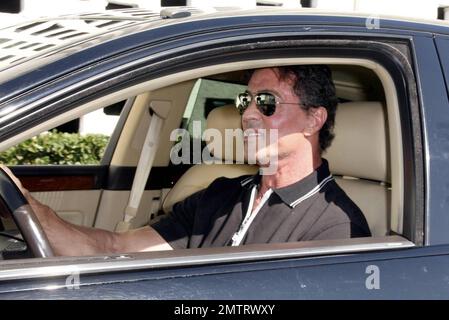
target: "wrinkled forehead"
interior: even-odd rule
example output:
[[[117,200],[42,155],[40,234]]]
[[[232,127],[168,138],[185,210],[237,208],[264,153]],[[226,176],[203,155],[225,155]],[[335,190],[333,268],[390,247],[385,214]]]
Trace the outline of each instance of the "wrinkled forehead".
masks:
[[[296,79],[294,74],[292,73],[286,74],[282,74],[278,68],[277,67],[273,67],[271,68],[265,68],[257,69],[253,71],[249,80],[248,85],[255,82],[268,79],[277,80],[277,82],[285,82],[289,85],[292,85],[295,81]]]
[[[256,81],[261,78],[263,78],[267,77],[274,78],[278,80],[280,80],[280,73],[278,68],[260,68],[262,69],[257,69],[253,71],[249,80],[249,83]]]
[[[248,91],[254,94],[259,92],[288,93],[293,93],[294,80],[294,75],[283,77],[280,72],[278,68],[264,68],[262,69],[258,69],[253,72],[251,77],[248,83]]]

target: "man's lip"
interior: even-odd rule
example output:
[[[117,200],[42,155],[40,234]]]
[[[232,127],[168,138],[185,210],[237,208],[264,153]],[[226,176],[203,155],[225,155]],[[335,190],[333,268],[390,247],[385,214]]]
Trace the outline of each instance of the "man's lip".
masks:
[[[244,135],[244,139],[247,139],[253,137],[258,137],[262,135],[261,133],[252,133],[250,134],[246,134]]]
[[[259,135],[262,135],[263,134],[263,130],[259,131],[261,129],[255,129],[249,128],[251,129],[245,129],[244,132],[244,137]]]

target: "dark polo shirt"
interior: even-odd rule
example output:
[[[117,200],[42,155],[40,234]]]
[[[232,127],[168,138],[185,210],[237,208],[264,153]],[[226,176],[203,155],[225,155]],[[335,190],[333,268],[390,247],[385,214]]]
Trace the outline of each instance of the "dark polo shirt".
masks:
[[[310,240],[338,239],[371,236],[367,222],[361,211],[337,184],[329,171],[327,161],[323,159],[322,165],[310,175],[291,185],[274,190],[268,199],[260,209],[244,235],[241,244],[290,242]],[[212,182],[209,187],[194,194],[182,201],[175,204],[171,213],[151,226],[175,249],[186,248],[215,247],[231,245],[234,234],[239,230],[247,212],[252,188],[258,185],[261,175],[245,176],[231,179],[222,177]]]

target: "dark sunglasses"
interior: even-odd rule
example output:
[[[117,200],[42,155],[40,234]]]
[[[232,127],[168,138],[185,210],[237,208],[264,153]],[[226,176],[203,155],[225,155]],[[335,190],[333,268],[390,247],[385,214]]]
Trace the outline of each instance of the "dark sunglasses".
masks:
[[[294,104],[299,105],[299,103],[295,103],[281,102],[277,101],[275,96],[271,93],[265,92],[260,92],[255,95],[255,100],[256,106],[261,113],[265,116],[270,116],[274,114],[276,110],[276,104]],[[237,95],[236,102],[236,106],[242,116],[245,111],[250,105],[254,97],[249,92],[245,92]]]

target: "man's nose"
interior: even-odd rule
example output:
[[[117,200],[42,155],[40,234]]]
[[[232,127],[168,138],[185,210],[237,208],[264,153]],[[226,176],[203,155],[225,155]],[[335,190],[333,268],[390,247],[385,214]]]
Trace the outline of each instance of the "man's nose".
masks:
[[[250,103],[250,104],[243,114],[242,116],[242,120],[243,122],[256,119],[260,119],[262,115],[258,109],[256,105],[254,98]]]
[[[254,101],[255,100],[253,100],[245,111],[242,116],[242,126],[243,130],[245,130],[251,128],[258,128],[262,127],[263,118],[261,113],[258,109]]]

